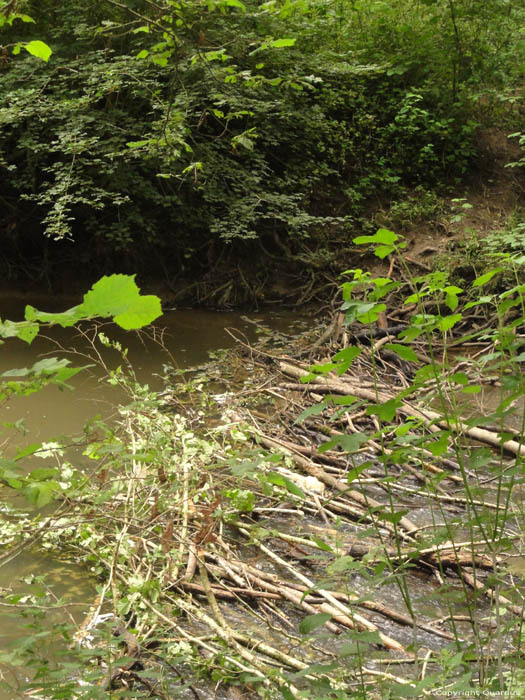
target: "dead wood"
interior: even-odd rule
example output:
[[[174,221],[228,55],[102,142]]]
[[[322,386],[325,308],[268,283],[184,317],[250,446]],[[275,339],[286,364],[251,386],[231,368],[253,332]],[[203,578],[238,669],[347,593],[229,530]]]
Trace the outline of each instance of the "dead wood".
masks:
[[[320,466],[295,453],[290,443],[286,444],[279,440],[262,436],[258,438],[263,445],[273,449],[285,449],[289,451],[294,462],[306,472],[332,488],[342,493],[347,497],[354,501],[364,508],[370,518],[374,519],[373,510],[375,509],[379,510],[388,507],[374,499],[350,488],[347,484],[326,473],[324,469]],[[407,535],[418,529],[416,525],[403,516],[399,521],[399,525],[405,530]],[[391,524],[387,522],[381,522],[382,526],[387,527]]]
[[[412,416],[422,419],[427,426],[439,426],[470,438],[507,451],[515,455],[525,456],[525,446],[520,442],[513,440],[501,441],[497,434],[483,428],[471,427],[461,420],[450,421],[431,409],[418,407],[403,401],[397,410],[407,417]],[[395,394],[377,390],[371,390],[346,380],[339,379],[322,376],[314,379],[309,384],[317,390],[317,386],[326,388],[332,392],[364,399],[376,403],[384,403],[395,398]],[[296,378],[306,377],[309,373],[298,367],[285,362],[279,362],[279,366],[282,372]]]

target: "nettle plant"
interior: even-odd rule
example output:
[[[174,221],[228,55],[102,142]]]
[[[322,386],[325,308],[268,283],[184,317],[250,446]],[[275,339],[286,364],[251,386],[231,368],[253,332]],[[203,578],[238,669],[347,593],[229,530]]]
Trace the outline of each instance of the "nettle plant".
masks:
[[[29,344],[35,339],[42,327],[46,328],[55,325],[65,328],[74,326],[80,322],[97,318],[112,319],[117,325],[126,330],[139,329],[154,321],[162,312],[159,297],[141,295],[133,276],[115,274],[100,279],[84,296],[81,304],[59,313],[51,313],[40,311],[29,305],[25,308],[25,319],[21,321],[0,320],[0,338],[17,338]],[[24,459],[31,455],[47,456],[50,446],[36,443],[18,451],[13,459],[0,458],[0,482],[23,493],[34,506],[41,507],[50,502],[55,495],[62,492],[62,484],[68,481],[58,467],[34,469],[28,472],[23,467]],[[87,366],[73,368],[67,358],[48,357],[38,361],[32,366],[5,371],[0,376],[0,403],[4,403],[13,397],[29,395],[49,384],[55,384],[62,388],[70,388],[68,381]]]
[[[438,673],[412,685],[411,696],[456,682],[455,690],[471,688],[476,671],[479,687],[515,688],[520,682],[519,663],[502,661],[510,638],[520,648],[522,635],[521,604],[514,606],[516,617],[509,614],[510,600],[520,600],[516,583],[500,563],[514,548],[514,541],[523,539],[523,510],[518,490],[523,483],[525,419],[520,404],[525,393],[523,337],[519,332],[525,321],[525,284],[520,283],[520,270],[525,262],[525,256],[505,256],[503,263],[476,278],[468,291],[449,282],[447,272],[439,271],[413,277],[401,253],[406,244],[392,230],[380,229],[373,235],[354,238],[354,244],[373,246],[374,254],[382,260],[393,255],[405,281],[396,281],[356,269],[343,273],[350,279],[342,284],[344,324],[362,324],[363,330],[353,332],[363,343],[346,346],[325,363],[314,365],[300,381],[308,383],[334,372],[343,379],[369,343],[371,396],[330,396],[306,409],[295,422],[300,422],[333,408],[332,420],[358,405],[377,427],[370,435],[363,432],[340,433],[318,447],[320,453],[335,448],[347,453],[352,467],[347,476],[348,484],[359,483],[371,461],[363,461],[357,454],[370,439],[380,447],[376,461],[384,472],[381,483],[389,494],[392,512],[379,516],[393,525],[395,546],[400,552],[403,541],[397,526],[408,511],[395,505],[403,476],[397,476],[396,466],[411,464],[422,469],[420,496],[426,496],[429,522],[416,537],[415,552],[431,546],[456,548],[463,539],[472,553],[479,545],[493,564],[493,572],[484,585],[491,588],[493,629],[486,634],[474,623],[472,639],[467,643],[454,627],[455,641],[443,650]],[[409,567],[401,568],[386,554],[374,586],[394,580],[408,611],[413,611],[414,588],[409,579]],[[472,619],[478,619],[480,602],[463,582],[454,593],[445,586],[438,596],[453,620],[458,605],[464,605]],[[389,301],[400,316],[411,314],[401,327],[388,325]],[[514,285],[503,291],[496,285],[497,276],[514,270]],[[459,516],[450,515],[445,504],[456,496],[466,510]],[[453,463],[456,471],[453,496],[442,486]],[[390,388],[380,353],[389,351],[392,366]],[[340,564],[354,570],[363,564],[342,556]],[[441,459],[446,468],[426,472],[429,462]],[[395,365],[401,367],[405,382],[396,381]],[[496,650],[496,660],[490,658],[490,646]],[[486,391],[490,392],[485,408],[483,401]],[[492,449],[479,445],[484,440]],[[479,575],[474,563],[474,579]]]
[[[368,406],[368,412],[386,422],[391,421],[405,398],[424,391],[424,401],[443,417],[437,429],[418,443],[438,457],[451,449],[461,465],[466,465],[476,450],[458,440],[452,440],[453,431],[463,424],[472,429],[490,424],[496,427],[500,443],[499,456],[504,457],[503,443],[511,437],[505,427],[510,416],[520,413],[516,403],[525,393],[525,383],[519,367],[525,356],[522,351],[523,339],[519,333],[525,318],[525,286],[520,280],[520,270],[525,262],[525,256],[502,255],[502,265],[489,270],[474,280],[469,291],[449,283],[447,272],[439,271],[412,278],[400,254],[405,245],[392,231],[381,229],[373,236],[362,236],[353,240],[358,244],[373,244],[375,255],[381,258],[394,254],[404,269],[406,284],[355,270],[346,272],[354,278],[343,284],[343,309],[347,325],[356,321],[368,326],[373,340],[375,325],[381,315],[388,311],[384,298],[395,291],[404,306],[413,305],[410,321],[393,342],[386,343],[383,347],[397,355],[404,363],[425,363],[414,372],[412,382],[390,402]],[[488,415],[477,415],[464,421],[460,415],[465,398],[478,396],[487,382],[499,387],[498,401]],[[356,347],[348,347],[334,357],[336,371],[344,373],[360,350]],[[489,291],[498,276],[507,272],[513,269],[515,284],[504,291]],[[417,427],[418,421],[412,418],[408,425],[395,428],[394,439],[403,448],[415,441],[405,440],[410,428]],[[478,343],[483,350],[464,357],[458,353],[464,343]],[[507,477],[523,473],[519,453],[516,468],[504,470]],[[384,440],[389,428],[396,427],[387,425],[377,437]],[[521,447],[524,424],[522,419],[518,442]],[[459,365],[465,366],[465,371],[456,371]],[[504,524],[503,517],[497,525],[501,528]],[[410,293],[402,295],[408,285]]]

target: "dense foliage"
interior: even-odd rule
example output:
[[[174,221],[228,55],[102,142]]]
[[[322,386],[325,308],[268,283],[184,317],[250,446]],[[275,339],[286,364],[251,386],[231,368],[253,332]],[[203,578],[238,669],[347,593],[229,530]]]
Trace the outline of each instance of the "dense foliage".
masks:
[[[262,343],[219,354],[189,373],[173,368],[161,394],[137,383],[124,350],[121,365],[107,376],[110,384],[125,390],[129,400],[108,423],[95,416],[80,438],[60,438],[19,449],[13,461],[0,461],[0,483],[22,492],[41,510],[31,512],[4,505],[0,518],[1,566],[24,551],[59,555],[66,591],[47,575],[25,576],[1,591],[2,614],[12,621],[18,638],[0,646],[0,694],[7,699],[38,696],[41,700],[94,700],[246,697],[264,700],[389,700],[400,698],[525,696],[523,567],[524,517],[523,489],[524,431],[522,400],[525,390],[523,359],[524,286],[517,279],[500,294],[493,285],[506,267],[518,275],[525,256],[507,256],[503,265],[480,276],[465,289],[451,284],[446,273],[431,273],[396,281],[356,269],[346,271],[340,311],[322,335],[311,332],[285,340],[267,329]],[[27,318],[68,325],[81,315],[110,314],[123,325],[123,305],[137,311],[133,326],[156,315],[157,299],[140,297],[131,279],[114,276],[97,282],[80,307],[56,315],[28,310]],[[382,228],[373,235],[354,237],[354,244],[372,246],[377,258],[403,257],[404,241],[393,232]],[[408,321],[391,336],[380,338],[380,317],[393,311]],[[102,332],[92,334],[92,355],[106,366],[102,349],[123,350]],[[70,572],[92,581],[96,589],[86,602]],[[305,345],[313,365],[294,359]],[[85,606],[71,606],[82,595]]]
[[[3,4],[0,110],[1,223],[8,272],[45,276],[53,260],[79,269],[103,262],[107,270],[163,269],[168,276],[210,268],[226,252],[296,254],[310,247],[346,245],[347,231],[362,227],[372,202],[400,199],[409,188],[423,191],[465,178],[475,156],[475,131],[481,121],[517,129],[520,75],[518,50],[525,9],[507,0],[441,0],[353,1],[287,0],[264,2],[232,0],[91,0],[16,0]],[[36,39],[44,40],[54,51],[46,62],[14,45]]]

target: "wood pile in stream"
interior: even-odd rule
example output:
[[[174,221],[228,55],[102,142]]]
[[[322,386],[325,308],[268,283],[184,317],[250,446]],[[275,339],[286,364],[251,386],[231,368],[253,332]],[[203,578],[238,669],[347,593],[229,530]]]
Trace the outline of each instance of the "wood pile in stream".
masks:
[[[86,621],[86,630],[102,609],[105,595],[123,598],[116,588],[150,591],[117,622],[116,633],[123,634],[122,622],[139,630],[124,638],[127,663],[110,668],[102,684],[108,688],[124,684],[159,697],[170,696],[139,670],[161,666],[167,657],[154,650],[164,643],[190,645],[194,661],[211,670],[222,664],[236,683],[274,688],[276,696],[300,697],[305,684],[324,682],[345,693],[365,684],[372,698],[375,686],[387,683],[410,685],[416,681],[409,668],[439,669],[439,649],[455,640],[469,645],[471,629],[489,628],[495,607],[524,620],[523,598],[502,592],[513,587],[497,547],[473,522],[473,512],[494,514],[510,507],[490,494],[491,479],[488,473],[485,494],[480,497],[480,478],[462,458],[472,441],[521,457],[525,452],[517,435],[499,437],[497,432],[445,417],[428,403],[436,384],[431,381],[418,393],[407,392],[413,367],[381,354],[381,347],[392,338],[362,344],[360,357],[342,374],[332,371],[311,372],[311,366],[348,345],[349,336],[334,335],[335,323],[310,353],[282,354],[243,345],[231,361],[254,366],[253,378],[232,402],[228,419],[233,433],[242,430],[253,446],[232,456],[224,426],[213,456],[188,439],[186,428],[170,433],[177,419],[165,412],[166,450],[162,464],[134,461],[126,492],[112,505],[111,528],[99,536],[97,548],[114,547],[103,592]],[[475,605],[456,611],[448,603],[438,604],[434,617],[418,597],[419,587],[428,592],[455,589],[474,592]],[[127,413],[125,430],[137,454],[148,440],[147,412]],[[352,654],[341,653],[341,643],[358,642],[361,635],[366,652],[353,667]],[[232,491],[256,494],[249,508],[232,508]],[[394,401],[395,407],[388,425],[370,408]],[[445,449],[436,450],[421,438],[444,435]],[[405,444],[411,449],[401,452],[396,442],[396,428],[405,426]],[[193,465],[178,451],[183,440],[191,442]],[[314,629],[326,633],[321,642],[312,633]],[[125,561],[118,555],[127,540]],[[447,539],[446,532],[457,532],[459,536]],[[148,652],[148,638],[156,641]],[[508,537],[513,537],[511,516]],[[386,602],[381,591],[389,589]]]

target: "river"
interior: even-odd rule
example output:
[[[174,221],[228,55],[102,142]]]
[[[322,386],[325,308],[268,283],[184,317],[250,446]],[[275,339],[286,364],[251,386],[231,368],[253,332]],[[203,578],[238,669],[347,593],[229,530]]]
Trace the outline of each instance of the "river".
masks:
[[[163,328],[162,344],[143,334],[122,331],[111,324],[104,329],[108,336],[119,341],[129,349],[129,358],[139,381],[155,389],[161,389],[163,365],[173,365],[181,370],[197,366],[207,361],[210,351],[233,346],[234,341],[226,329],[235,328],[249,340],[254,340],[260,330],[269,328],[287,333],[294,324],[301,324],[301,319],[289,312],[245,316],[239,313],[218,313],[203,311],[183,310],[165,313],[158,322],[158,328]],[[59,436],[80,435],[85,424],[97,413],[110,420],[118,403],[126,400],[122,391],[103,380],[106,374],[102,366],[96,365],[85,370],[71,380],[73,391],[50,386],[32,395],[13,399],[0,407],[0,436],[3,456],[9,455],[31,443],[54,440]],[[51,621],[66,621],[70,615],[77,623],[83,619],[95,595],[95,583],[76,568],[42,552],[23,550],[19,555],[0,566],[0,589],[21,593],[28,591],[31,578],[44,575],[54,594],[70,606],[58,608]],[[44,332],[30,346],[16,339],[9,339],[3,344],[0,356],[0,373],[15,368],[28,367],[44,356],[68,357],[74,365],[92,364],[84,357],[69,352],[94,354],[86,338],[73,329],[55,328]],[[5,607],[0,607],[0,655],[9,650],[10,646],[27,633],[20,618],[8,615]],[[23,312],[23,301],[19,299],[2,299],[2,318],[18,320]],[[53,305],[46,299],[30,301],[38,308],[52,311],[67,308],[75,304],[74,300],[60,300]],[[0,487],[0,508],[6,500],[13,505],[27,507],[25,500],[15,492]],[[122,358],[115,351],[102,349],[103,360],[111,369],[122,363]],[[67,456],[82,468],[88,461],[78,449]],[[5,423],[14,423],[22,419],[24,424],[23,431],[6,428]],[[23,675],[21,668],[8,670],[0,661],[0,682],[2,672]],[[13,700],[13,693],[0,688],[0,700]]]

